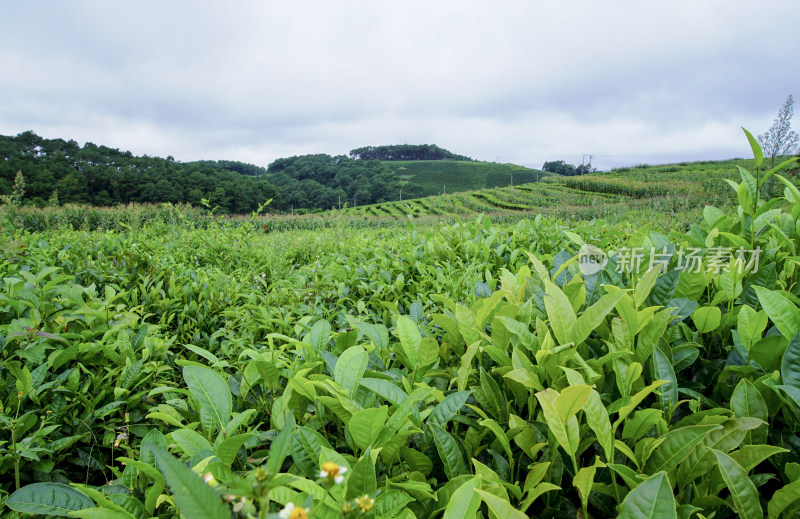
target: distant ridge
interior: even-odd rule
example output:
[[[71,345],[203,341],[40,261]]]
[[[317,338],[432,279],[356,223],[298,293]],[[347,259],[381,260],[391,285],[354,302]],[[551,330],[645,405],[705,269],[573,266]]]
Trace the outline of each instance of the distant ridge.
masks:
[[[455,154],[434,144],[423,144],[419,145],[404,144],[398,145],[367,146],[351,150],[349,155],[351,159],[371,160],[394,161],[421,160],[435,160],[475,161],[473,159],[466,156]]]

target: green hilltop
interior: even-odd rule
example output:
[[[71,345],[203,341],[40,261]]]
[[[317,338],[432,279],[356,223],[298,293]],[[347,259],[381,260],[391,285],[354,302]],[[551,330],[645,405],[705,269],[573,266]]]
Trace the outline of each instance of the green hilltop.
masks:
[[[726,161],[706,161],[652,166],[648,165],[620,168],[608,172],[574,176],[561,176],[511,165],[468,162],[392,162],[392,166],[428,188],[433,195],[417,198],[345,208],[340,213],[379,219],[391,218],[461,216],[484,213],[505,214],[555,214],[582,219],[607,217],[636,208],[644,210],[655,208],[670,213],[700,209],[707,205],[726,205],[736,197],[724,180],[738,178],[737,166],[753,168],[753,160],[734,159]],[[779,186],[769,183],[765,188],[777,190]],[[447,194],[443,194],[443,185],[447,185]],[[513,172],[513,187],[509,180]],[[537,183],[535,175],[542,173]],[[477,185],[480,189],[468,189]]]
[[[439,160],[437,161],[385,161],[384,163],[396,171],[403,182],[416,184],[421,187],[420,197],[466,191],[535,182],[553,174],[545,171],[526,168],[520,165],[470,161],[459,161]]]

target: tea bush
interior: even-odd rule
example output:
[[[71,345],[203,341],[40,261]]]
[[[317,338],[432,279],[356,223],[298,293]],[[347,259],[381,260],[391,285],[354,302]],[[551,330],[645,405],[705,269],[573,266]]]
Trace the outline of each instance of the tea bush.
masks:
[[[608,219],[496,218],[397,221],[384,225],[335,220],[264,229],[256,218],[237,221],[192,216],[187,209],[166,207],[153,218],[96,212],[102,226],[85,215],[41,226],[9,229],[0,238],[0,492],[5,518],[21,514],[87,517],[371,517],[384,518],[443,517],[794,517],[800,510],[800,297],[797,281],[800,190],[773,171],[761,172],[761,151],[748,133],[756,158],[751,171],[739,167],[740,182],[729,181],[739,205],[731,209],[706,206],[699,220],[681,227],[667,202],[658,227],[646,224],[653,210]],[[785,188],[781,198],[766,199],[763,188],[772,176]],[[591,244],[608,260],[587,267],[582,252]]]

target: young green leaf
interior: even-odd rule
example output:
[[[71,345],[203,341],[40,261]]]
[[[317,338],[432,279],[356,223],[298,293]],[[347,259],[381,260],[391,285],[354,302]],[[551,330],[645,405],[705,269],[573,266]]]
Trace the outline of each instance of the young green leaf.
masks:
[[[569,300],[562,290],[556,285],[548,280],[544,280],[546,293],[544,297],[544,301],[549,321],[555,335],[561,345],[568,344],[571,332],[577,318]]]
[[[183,368],[184,379],[189,389],[202,406],[210,415],[213,422],[217,427],[219,431],[225,432],[224,428],[230,419],[232,408],[232,396],[228,384],[224,378],[214,370],[202,366],[188,365]]]
[[[569,331],[569,340],[577,345],[580,344],[588,338],[592,331],[600,325],[611,310],[613,310],[619,300],[627,293],[621,290],[616,292],[602,296],[598,301],[584,311],[576,320],[574,324]]]
[[[588,510],[589,496],[594,484],[595,475],[598,468],[606,466],[597,458],[594,464],[590,466],[581,468],[577,473],[573,479],[573,484],[578,491],[584,513],[584,516],[588,516],[587,511]]]
[[[625,498],[620,508],[618,519],[677,519],[676,503],[668,480],[666,472],[662,471],[655,474],[635,487]]]
[[[481,478],[477,477],[472,477],[456,489],[453,493],[445,509],[442,519],[462,519],[475,517],[481,502],[480,495],[475,491],[481,487]]]
[[[213,452],[213,447],[209,441],[197,432],[189,429],[183,428],[172,432],[171,436],[173,440],[184,452],[188,457],[192,457],[202,451],[208,451]]]
[[[283,428],[277,436],[273,439],[269,450],[269,454],[266,465],[266,468],[269,474],[274,475],[279,473],[285,459],[288,455],[290,451],[291,439],[295,426],[293,413],[289,415]]]
[[[614,460],[614,439],[608,412],[602,401],[598,392],[592,389],[583,406],[587,423],[595,434],[605,456],[606,462],[610,462]]]
[[[723,478],[729,490],[736,511],[741,518],[748,519],[759,519],[763,518],[763,511],[759,501],[759,495],[758,491],[745,470],[734,460],[726,454],[720,451],[712,449],[712,451],[716,457],[719,468]]]
[[[755,167],[758,168],[762,165],[764,158],[762,149],[758,142],[749,131],[744,128],[742,129],[746,135],[754,156],[755,162]]]
[[[498,518],[509,519],[527,519],[527,515],[512,507],[509,501],[500,498],[495,495],[480,489],[475,489],[474,492],[486,503],[488,507]]]
[[[720,326],[721,318],[721,310],[715,306],[707,306],[696,309],[692,315],[692,319],[699,333],[708,333],[713,331]]]
[[[360,385],[370,390],[387,401],[395,405],[399,405],[403,403],[408,396],[408,394],[395,384],[385,380],[373,378],[362,378],[357,381]]]
[[[345,497],[346,499],[350,499],[374,492],[377,488],[377,484],[375,466],[369,447],[352,469],[347,479]]]
[[[759,286],[753,286],[759,301],[769,317],[785,338],[792,340],[800,329],[800,311],[794,303],[778,292]]]
[[[419,346],[422,338],[416,324],[412,320],[405,316],[399,316],[397,319],[397,331],[399,336],[403,354],[409,362],[409,368],[413,370],[417,369],[420,365],[418,354]]]
[[[378,408],[371,408],[365,409],[353,415],[347,425],[349,431],[356,444],[360,449],[364,450],[371,445],[377,438],[386,421],[388,414],[388,406],[382,406]]]
[[[220,496],[209,486],[203,480],[200,476],[174,458],[167,452],[153,446],[149,446],[158,467],[162,474],[174,498],[180,512],[183,516],[202,519],[230,519],[230,512],[228,508],[222,501]]]
[[[368,361],[368,355],[362,346],[352,346],[342,353],[336,363],[334,371],[334,379],[342,388],[348,391],[352,394],[356,381],[362,377],[366,369]]]

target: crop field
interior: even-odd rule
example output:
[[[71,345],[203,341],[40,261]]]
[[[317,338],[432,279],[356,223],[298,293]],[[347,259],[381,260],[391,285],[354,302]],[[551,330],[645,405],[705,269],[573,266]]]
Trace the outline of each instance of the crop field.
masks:
[[[536,182],[553,175],[552,173],[527,168],[512,164],[440,160],[438,161],[385,161],[384,163],[397,171],[403,180],[412,180],[423,188],[422,196],[427,196],[468,191],[483,188],[491,188],[513,184],[518,184]]]
[[[707,204],[723,206],[737,199],[725,181],[738,178],[736,165],[752,168],[753,160],[691,163],[666,166],[640,166],[615,170],[609,173],[567,177],[549,174],[536,182],[526,182],[523,176],[510,187],[507,177],[505,184],[498,183],[492,188],[441,195],[407,201],[399,201],[353,207],[342,210],[343,214],[377,219],[417,217],[428,215],[447,216],[464,216],[492,213],[508,215],[529,213],[582,218],[604,217],[637,208],[645,211],[652,207],[671,213],[688,211]],[[768,189],[779,190],[774,179],[769,182]],[[452,166],[471,163],[444,162]],[[404,167],[413,168],[413,161]]]
[[[0,215],[0,517],[62,516],[88,518],[446,518],[791,518],[800,514],[800,192],[793,182],[762,167],[757,146],[755,160],[715,164],[641,168],[516,185],[419,199],[294,218],[270,216],[223,218],[185,206],[23,208],[7,197]]]

